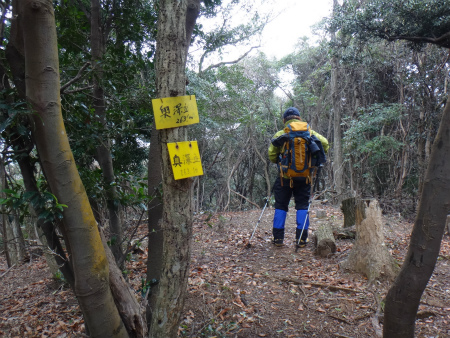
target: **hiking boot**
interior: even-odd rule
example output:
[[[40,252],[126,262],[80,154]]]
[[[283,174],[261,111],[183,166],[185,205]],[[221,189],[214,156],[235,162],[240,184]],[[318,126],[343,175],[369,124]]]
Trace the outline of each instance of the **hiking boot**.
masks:
[[[284,245],[283,243],[283,239],[274,239],[272,242],[272,244],[276,245],[274,246],[280,247]]]
[[[306,247],[306,246],[309,241],[309,239],[305,239],[307,240],[300,240],[300,241],[299,243],[297,239],[296,242],[296,247],[298,248],[302,248]]]

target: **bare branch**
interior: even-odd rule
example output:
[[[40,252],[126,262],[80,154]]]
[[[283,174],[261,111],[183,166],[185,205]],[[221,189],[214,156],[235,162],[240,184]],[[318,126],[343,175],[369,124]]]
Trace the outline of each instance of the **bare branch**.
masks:
[[[93,88],[93,85],[91,85],[89,86],[83,87],[71,90],[65,91],[66,92],[61,92],[61,94],[70,94],[83,91],[85,90],[89,90]]]
[[[90,62],[86,62],[81,68],[75,77],[65,84],[66,85],[61,86],[60,92],[61,94],[68,93],[69,93],[69,91],[65,92],[65,89],[80,79],[83,75],[84,70],[91,64]]]
[[[7,271],[3,273],[0,277],[0,279],[2,278],[11,270],[17,265],[15,264],[13,265],[6,270]]]
[[[249,202],[249,203],[253,205],[259,209],[260,207],[260,206],[253,202],[249,199],[241,194],[231,189],[229,190],[234,193],[235,193],[235,194]]]
[[[252,46],[247,52],[237,59],[233,61],[223,62],[211,65],[204,70],[200,70],[200,73],[202,73],[214,68],[218,68],[219,67],[228,64],[235,64],[237,63],[247,56],[253,49],[261,47],[259,46]]]

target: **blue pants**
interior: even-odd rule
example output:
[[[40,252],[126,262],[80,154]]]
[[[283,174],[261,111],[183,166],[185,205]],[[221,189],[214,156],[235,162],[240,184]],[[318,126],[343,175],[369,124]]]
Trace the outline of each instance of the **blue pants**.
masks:
[[[294,197],[296,213],[296,239],[297,241],[301,234],[301,239],[306,241],[308,234],[309,222],[308,211],[311,185],[306,183],[306,179],[302,178],[293,179],[293,187],[291,188],[289,179],[283,179],[283,185],[281,185],[281,178],[278,177],[274,185],[275,209],[273,224],[273,236],[275,241],[281,241],[284,239],[285,227],[285,222],[288,210],[289,203],[292,196]]]

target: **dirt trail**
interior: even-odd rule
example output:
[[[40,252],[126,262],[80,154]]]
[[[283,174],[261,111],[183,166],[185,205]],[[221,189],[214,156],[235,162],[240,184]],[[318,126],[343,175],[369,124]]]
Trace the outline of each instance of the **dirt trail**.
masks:
[[[265,211],[249,249],[245,246],[262,210],[197,216],[194,225],[193,246],[188,294],[179,333],[179,337],[375,337],[382,324],[378,324],[377,313],[383,307],[383,299],[389,287],[389,282],[381,280],[370,285],[363,276],[340,269],[338,264],[345,259],[352,247],[352,240],[337,240],[337,253],[328,258],[320,258],[314,255],[312,243],[295,253],[294,239],[295,233],[295,212],[291,209],[286,224],[286,246],[279,248],[271,245],[271,229],[274,209],[269,208]],[[83,323],[80,311],[72,292],[59,282],[51,278],[42,256],[32,256],[32,262],[7,270],[3,255],[0,264],[0,337],[82,337]],[[445,234],[435,271],[422,298],[416,328],[416,337],[450,337],[450,238]],[[392,254],[398,261],[402,260],[406,252],[412,224],[398,217],[384,215],[386,244]],[[336,227],[343,225],[342,213],[329,205],[316,204],[312,206],[310,228],[313,232],[321,220]],[[142,280],[146,272],[146,248],[143,242],[143,251],[139,251],[127,264],[128,276],[138,295]],[[323,220],[313,218],[317,209],[324,209],[328,216]],[[142,235],[146,231],[144,224],[140,230]]]

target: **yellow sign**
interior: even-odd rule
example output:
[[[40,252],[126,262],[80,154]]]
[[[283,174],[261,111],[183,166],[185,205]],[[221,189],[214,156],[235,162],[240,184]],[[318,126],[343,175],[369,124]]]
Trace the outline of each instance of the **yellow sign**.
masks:
[[[196,176],[203,175],[203,171],[197,141],[184,141],[186,142],[167,143],[169,153],[174,176],[175,180]]]
[[[191,96],[186,96],[162,98],[152,100],[156,129],[163,129],[179,127],[187,125],[194,124],[199,122],[199,118],[195,95],[189,95]]]

